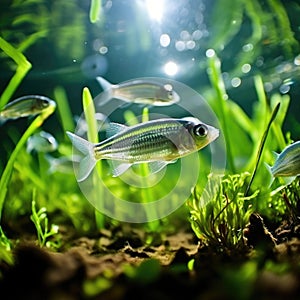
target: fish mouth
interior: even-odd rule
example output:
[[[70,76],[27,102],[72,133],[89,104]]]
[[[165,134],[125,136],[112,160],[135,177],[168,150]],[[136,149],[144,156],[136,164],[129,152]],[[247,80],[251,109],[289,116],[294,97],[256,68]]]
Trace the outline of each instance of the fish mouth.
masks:
[[[172,98],[174,104],[175,103],[176,103],[180,101],[180,97],[179,94],[177,94],[174,90],[173,95],[173,100]]]
[[[219,129],[213,128],[215,127],[211,127],[209,128],[210,132],[210,142],[214,141],[215,140],[219,137],[219,133],[220,133]]]

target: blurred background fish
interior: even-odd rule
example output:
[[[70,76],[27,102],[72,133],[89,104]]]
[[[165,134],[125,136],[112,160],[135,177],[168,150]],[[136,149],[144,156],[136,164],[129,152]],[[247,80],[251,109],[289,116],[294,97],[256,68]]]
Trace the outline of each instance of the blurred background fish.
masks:
[[[0,122],[5,122],[6,120],[34,116],[41,113],[47,109],[51,106],[55,108],[57,104],[52,100],[44,96],[38,95],[28,95],[16,99],[16,100],[9,102],[0,112]]]
[[[87,134],[88,128],[88,126],[84,116],[79,117],[77,116],[74,118],[77,125],[76,130],[77,134],[80,136]],[[98,132],[104,130],[105,130],[106,126],[107,125],[104,125],[109,123],[109,120],[107,116],[101,113],[97,112],[98,113],[95,113],[94,117],[97,123],[97,128]]]
[[[106,80],[102,77],[96,77],[97,81],[99,82],[103,89],[106,93],[101,94],[94,99],[96,104],[103,105],[113,98],[121,100],[125,102],[132,103],[142,104],[146,105],[163,106],[168,106],[178,102],[180,99],[180,97],[171,84],[160,83],[156,80],[150,78],[130,80],[123,83],[117,84],[112,84]]]
[[[81,156],[77,155],[69,156],[53,157],[52,155],[46,153],[45,158],[49,164],[49,168],[48,173],[51,174],[58,172],[59,173],[70,174],[74,173],[74,169],[73,167],[74,163],[79,163],[81,159]]]
[[[274,152],[276,156],[276,159],[274,164],[272,167],[266,164],[267,167],[272,176],[273,177],[270,185],[271,185],[276,177],[285,177],[284,181],[287,184],[291,183],[300,173],[300,141],[298,141],[288,146],[279,154]]]
[[[53,135],[49,133],[44,131],[40,131],[40,132],[34,134],[28,138],[27,143],[26,149],[28,153],[34,152],[32,151],[46,153],[55,151],[58,147],[58,143]]]

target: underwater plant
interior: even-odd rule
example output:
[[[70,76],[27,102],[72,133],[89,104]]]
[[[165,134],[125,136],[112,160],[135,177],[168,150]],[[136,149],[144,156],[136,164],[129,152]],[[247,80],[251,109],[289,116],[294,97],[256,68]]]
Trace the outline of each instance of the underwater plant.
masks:
[[[53,243],[55,242],[48,240],[52,237],[58,234],[59,226],[52,224],[51,225],[49,229],[49,223],[47,215],[47,210],[44,206],[38,210],[36,208],[35,195],[35,191],[33,197],[32,202],[32,213],[30,217],[30,218],[34,224],[37,232],[38,242],[39,246],[41,247],[45,246],[49,248],[56,248],[60,245],[58,244]]]
[[[272,124],[266,140],[262,157],[262,161],[267,162],[273,160],[273,151],[280,149],[284,149],[290,142],[289,133],[284,134],[283,129],[283,124],[286,117],[290,101],[289,95],[283,95],[275,94],[268,100],[264,88],[263,79],[259,76],[254,77],[254,82],[258,100],[253,105],[253,116],[250,117],[236,102],[230,99],[226,91],[221,69],[221,62],[213,50],[208,59],[208,74],[213,89],[206,95],[209,102],[219,119],[226,142],[226,146],[228,165],[227,170],[231,173],[250,172],[254,169],[257,159],[257,152],[259,148],[260,140],[263,135],[272,114],[279,102],[280,107]],[[255,180],[257,183],[263,181],[268,175],[268,170],[264,167],[258,169]]]
[[[87,126],[87,136],[88,140],[92,143],[98,143],[99,141],[97,122],[95,116],[95,109],[93,100],[89,90],[86,86],[83,90],[82,99],[83,109]],[[101,189],[100,185],[97,185],[97,179],[102,177],[103,172],[102,171],[102,166],[100,161],[95,166],[96,170],[96,174],[93,174],[93,183],[96,188],[95,192],[100,200],[100,203],[104,195]],[[95,218],[98,229],[105,228],[105,216],[99,211],[95,209]]]
[[[247,185],[247,178],[251,175],[248,173],[241,173],[243,174],[224,175],[224,177],[210,176],[207,187],[203,190],[201,197],[197,190],[196,186],[191,197],[188,201],[188,206],[190,210],[190,218],[191,226],[197,237],[204,243],[212,247],[217,251],[232,251],[242,249],[244,245],[242,237],[242,231],[248,222],[250,214],[252,213],[252,200],[258,195],[258,191],[248,196],[244,196]]]
[[[32,66],[31,64],[21,52],[6,41],[1,37],[0,38],[0,47],[8,57],[10,57],[17,65],[17,67],[15,73],[11,79],[10,80],[7,86],[0,96],[0,109],[2,109],[7,103],[17,88],[20,84],[24,77],[31,68]]]
[[[263,2],[258,0],[250,1],[246,1],[234,0],[229,7],[227,0],[218,0],[215,4],[211,17],[209,20],[211,31],[210,37],[208,43],[208,47],[216,50],[222,59],[229,49],[232,47],[238,52],[235,55],[235,63],[231,65],[230,73],[232,77],[243,75],[242,68],[244,64],[253,64],[258,57],[266,52],[268,57],[270,49],[280,49],[280,53],[288,59],[299,52],[299,44],[292,28],[292,23],[284,1],[267,0]],[[265,31],[264,26],[268,26]]]

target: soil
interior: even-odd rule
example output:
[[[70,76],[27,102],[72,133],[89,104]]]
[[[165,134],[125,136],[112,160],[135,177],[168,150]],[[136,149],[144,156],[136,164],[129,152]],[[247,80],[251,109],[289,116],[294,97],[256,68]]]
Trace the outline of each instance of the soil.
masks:
[[[134,228],[129,225],[124,225],[112,230],[103,230],[95,237],[71,237],[60,252],[38,247],[33,239],[21,240],[15,250],[15,264],[11,266],[1,263],[2,280],[0,282],[1,299],[47,299],[51,300],[96,299],[114,300],[119,299],[277,299],[300,299],[300,226],[292,222],[285,222],[271,233],[265,226],[261,217],[253,214],[250,219],[250,224],[245,230],[245,247],[238,251],[227,251],[206,246],[197,240],[194,234],[188,227],[169,234],[157,235],[150,245],[146,245],[147,235],[141,228]],[[189,269],[187,266],[193,263],[194,267]]]

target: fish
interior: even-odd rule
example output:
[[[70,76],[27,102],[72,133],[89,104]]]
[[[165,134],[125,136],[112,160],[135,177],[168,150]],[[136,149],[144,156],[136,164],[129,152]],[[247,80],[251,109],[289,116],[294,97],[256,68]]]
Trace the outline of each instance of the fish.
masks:
[[[40,131],[40,132],[34,134],[28,138],[26,148],[27,152],[30,153],[33,151],[45,153],[52,152],[58,149],[58,144],[55,138],[52,134],[49,133],[44,131]]]
[[[88,125],[86,121],[84,116],[80,117],[76,116],[75,117],[74,119],[77,124],[76,130],[78,134],[79,135],[81,136],[86,134],[88,131]],[[96,120],[98,132],[104,130],[106,126],[106,125],[109,121],[109,118],[105,115],[101,113],[97,112],[94,115],[94,116]]]
[[[273,178],[270,184],[271,185],[276,177],[286,177],[286,181],[285,179],[286,184],[287,184],[293,181],[300,173],[300,141],[291,144],[284,148],[284,150],[279,154],[274,152],[276,159],[274,164],[272,167],[266,164],[266,166]]]
[[[74,168],[72,164],[79,163],[81,158],[79,155],[67,156],[58,157],[54,157],[46,153],[45,157],[48,162],[50,167],[49,168],[48,173],[50,174],[59,173],[70,174],[74,172]]]
[[[119,176],[134,164],[147,163],[151,173],[156,173],[163,169],[168,163],[174,163],[177,159],[199,150],[215,140],[219,135],[219,130],[202,122],[198,119],[193,117],[188,117],[180,119],[166,118],[148,121],[129,127],[125,125],[111,122],[107,130],[108,138],[96,144],[94,144],[71,132],[66,132],[75,148],[85,156],[80,162],[77,177],[78,182],[84,181],[89,176],[98,160],[106,159],[112,161],[112,173],[114,177]]]
[[[153,80],[149,79],[140,79],[130,80],[123,83],[117,84],[112,84],[102,77],[96,77],[97,81],[99,82],[103,89],[107,93],[102,93],[95,98],[95,102],[101,106],[108,102],[112,98],[118,99],[128,103],[133,103],[146,105],[161,106],[167,106],[171,105],[180,101],[180,97],[176,91],[173,88],[172,84],[168,83],[159,83]]]
[[[51,106],[56,107],[56,103],[52,100],[44,96],[38,95],[28,95],[16,99],[8,103],[0,112],[0,121],[5,122],[6,120],[34,116],[41,113],[47,109]]]

